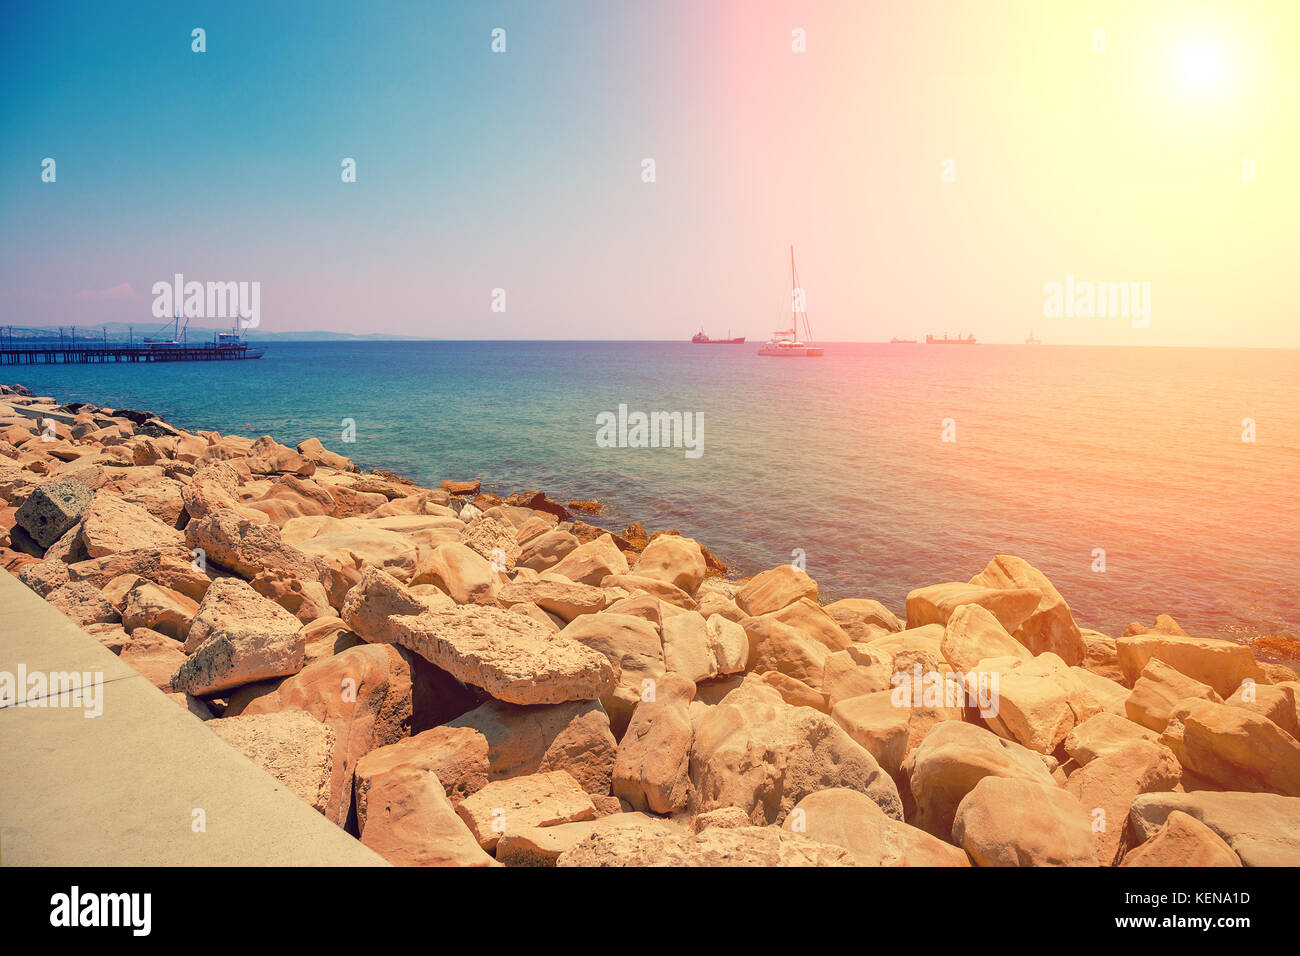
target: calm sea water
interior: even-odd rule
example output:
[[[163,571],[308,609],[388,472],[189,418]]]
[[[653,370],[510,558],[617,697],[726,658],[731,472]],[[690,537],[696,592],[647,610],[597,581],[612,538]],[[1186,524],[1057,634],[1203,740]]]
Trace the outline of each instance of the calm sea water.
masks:
[[[183,427],[272,436],[289,445],[311,435],[362,464],[403,474],[421,483],[476,477],[498,492],[541,487],[557,499],[596,498],[608,506],[599,523],[619,528],[633,521],[698,537],[741,574],[790,561],[798,548],[826,598],[873,596],[901,613],[906,592],[921,585],[970,578],[997,552],[1020,555],[1048,574],[1083,624],[1114,634],[1130,621],[1169,612],[1193,633],[1239,638],[1300,628],[1300,353],[1293,351],[832,344],[820,360],[762,359],[754,346],[694,346],[688,343],[370,342],[366,343],[277,343],[257,362],[5,369],[0,374],[60,399],[151,409]],[[632,410],[704,413],[704,455],[688,460],[681,449],[598,448],[595,418],[622,405]],[[356,443],[340,442],[345,417],[356,421]],[[1256,442],[1242,442],[1243,419],[1255,420]],[[955,423],[955,442],[940,440],[945,418]],[[1095,548],[1105,551],[1105,572],[1095,571]]]

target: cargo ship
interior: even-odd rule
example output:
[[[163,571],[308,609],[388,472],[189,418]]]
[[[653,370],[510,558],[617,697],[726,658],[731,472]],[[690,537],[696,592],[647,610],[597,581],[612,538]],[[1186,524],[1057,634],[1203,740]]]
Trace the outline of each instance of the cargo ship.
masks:
[[[746,340],[742,335],[742,337],[719,339],[712,339],[701,330],[691,338],[692,343],[697,344],[722,344],[735,345],[744,344]]]
[[[891,339],[889,344],[917,344],[917,339],[904,339],[895,337]]]
[[[945,333],[942,338],[927,334],[926,339],[926,345],[972,345],[976,343],[976,339],[973,334],[966,336],[950,337]]]

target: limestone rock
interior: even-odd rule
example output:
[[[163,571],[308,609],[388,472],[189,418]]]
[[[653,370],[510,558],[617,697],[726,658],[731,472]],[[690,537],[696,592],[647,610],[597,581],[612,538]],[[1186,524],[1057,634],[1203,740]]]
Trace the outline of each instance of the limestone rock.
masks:
[[[84,483],[73,477],[41,483],[28,494],[15,515],[15,523],[25,531],[39,545],[44,548],[51,546],[78,523],[91,502],[93,493]]]
[[[705,577],[706,563],[699,541],[681,536],[664,534],[657,537],[646,546],[637,562],[636,571],[638,575],[657,579],[673,585],[688,594],[694,594]]]
[[[1295,867],[1300,864],[1300,798],[1266,793],[1198,791],[1194,793],[1151,793],[1136,797],[1130,810],[1130,824],[1139,843],[1150,840],[1174,811],[1181,811],[1205,824],[1229,845],[1245,866]]]
[[[991,612],[1003,629],[1014,635],[1021,625],[1036,613],[1044,593],[1035,588],[996,588],[954,582],[934,585],[909,592],[906,601],[908,629],[931,624],[946,624],[952,613],[963,605],[976,604]]]
[[[460,803],[455,809],[482,848],[490,852],[495,848],[501,835],[517,829],[546,826],[595,819],[595,808],[590,797],[569,774],[562,770],[492,782]]]
[[[816,582],[799,568],[787,564],[761,573],[750,580],[735,594],[735,600],[739,607],[752,617],[776,611],[804,598],[816,602],[818,592]]]
[[[1023,779],[986,776],[964,797],[955,814],[952,832],[954,842],[963,848],[977,866],[1097,866],[1098,862],[1093,842],[1088,812],[1077,798],[1053,784],[1043,784]]]
[[[1157,732],[1163,732],[1171,715],[1179,703],[1189,698],[1199,698],[1221,703],[1221,698],[1211,687],[1183,674],[1157,658],[1148,661],[1125,704],[1127,716],[1135,722]]]
[[[693,734],[688,707],[695,694],[694,679],[669,671],[658,681],[654,700],[641,702],[635,709],[626,732],[619,744],[613,772],[613,794],[630,804],[634,810],[648,810],[655,813],[670,814],[686,809],[690,791],[689,767]]]
[[[965,852],[917,828],[887,816],[871,799],[856,791],[843,788],[833,788],[810,793],[798,803],[783,825],[783,829],[800,831],[816,842],[841,847],[850,853],[858,866],[883,867],[922,867],[939,866],[970,867],[970,862]]]
[[[1120,848],[1129,810],[1133,800],[1139,794],[1160,791],[1171,791],[1180,783],[1181,769],[1173,753],[1164,745],[1147,740],[1134,740],[1117,750],[1093,760],[1069,777],[1064,788],[1077,798],[1090,814],[1097,859],[1105,866],[1114,861]]]
[[[994,588],[1022,588],[1040,591],[1041,596],[1032,614],[1011,633],[1036,656],[1048,651],[1055,654],[1071,666],[1082,664],[1087,656],[1087,645],[1074,621],[1067,603],[1045,575],[1022,559],[1007,555],[996,555],[983,571],[971,579],[970,584]]]
[[[395,767],[368,775],[366,790],[358,793],[360,841],[391,863],[400,866],[494,866],[496,862],[483,850],[449,801],[436,774],[411,764],[400,764]]]
[[[1265,717],[1245,709],[1207,700],[1193,700],[1180,702],[1172,713],[1160,741],[1172,750],[1185,769],[1222,787],[1242,791],[1265,791],[1300,798],[1300,742]]]
[[[1263,674],[1248,646],[1229,641],[1152,633],[1121,637],[1117,642],[1119,664],[1128,682],[1135,682],[1152,658],[1159,660],[1181,673],[1214,689],[1220,697],[1230,696],[1247,677],[1263,683]]]
[[[1136,741],[1156,742],[1159,737],[1158,733],[1135,722],[1114,714],[1102,712],[1075,726],[1066,737],[1063,744],[1065,750],[1081,768],[1095,759],[1117,753]]]
[[[854,642],[866,643],[885,634],[899,632],[906,624],[891,611],[878,601],[867,599],[844,599],[826,605],[824,609],[850,636]]]
[[[142,507],[124,501],[110,492],[102,490],[95,493],[81,518],[80,535],[86,554],[92,558],[145,548],[154,548],[178,545],[184,540],[182,533],[159,520]]]
[[[316,810],[323,812],[328,798],[332,753],[335,741],[333,731],[300,711],[256,716],[240,716],[207,721],[207,726],[228,743],[264,769]]]
[[[1161,827],[1145,842],[1125,855],[1121,867],[1241,867],[1242,863],[1230,846],[1210,828],[1188,814],[1175,810],[1170,813]]]

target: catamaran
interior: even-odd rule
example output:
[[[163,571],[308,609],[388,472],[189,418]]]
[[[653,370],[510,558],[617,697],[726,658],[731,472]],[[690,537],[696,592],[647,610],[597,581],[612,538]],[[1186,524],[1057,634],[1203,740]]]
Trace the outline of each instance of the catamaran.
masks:
[[[812,345],[812,333],[806,312],[798,308],[799,300],[799,288],[795,263],[793,246],[791,246],[792,298],[792,309],[796,315],[793,328],[773,331],[771,338],[760,348],[758,355],[763,356],[790,357],[820,357],[824,355],[824,348]],[[805,340],[801,341],[799,335],[801,325],[804,333]]]

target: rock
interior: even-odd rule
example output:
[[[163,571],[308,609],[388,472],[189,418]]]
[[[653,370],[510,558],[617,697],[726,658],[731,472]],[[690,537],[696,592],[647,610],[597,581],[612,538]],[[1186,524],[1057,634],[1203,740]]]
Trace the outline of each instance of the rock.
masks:
[[[426,561],[422,561],[417,575],[411,579],[413,583],[433,583],[448,593],[457,604],[471,604],[492,605],[496,604],[496,596],[502,584],[502,577],[485,558],[458,541],[437,546]]]
[[[181,593],[160,586],[142,578],[135,577],[135,581],[124,594],[121,608],[123,624],[129,630],[144,627],[168,636],[178,641],[186,641],[194,619],[199,610],[200,604]],[[201,641],[196,641],[188,650],[193,651]]]
[[[595,819],[595,808],[590,797],[569,774],[562,770],[492,782],[460,803],[455,809],[483,849],[490,852],[495,848],[501,835],[516,829],[552,826],[558,824]]]
[[[599,821],[588,836],[559,856],[556,866],[648,866],[663,867],[772,866],[849,866],[854,864],[848,852],[775,827],[709,828],[696,834],[640,814],[622,814]]]
[[[1043,784],[1019,778],[991,776],[983,777],[963,799],[956,812],[952,832],[954,842],[961,846],[977,866],[1097,866],[1098,862],[1093,843],[1088,813],[1077,798],[1053,784]]]
[[[569,521],[572,516],[564,506],[546,496],[543,492],[535,490],[528,490],[511,495],[506,501],[507,505],[526,508],[555,516],[559,521]]]
[[[597,701],[578,701],[545,706],[521,706],[490,700],[450,721],[443,729],[472,733],[486,751],[489,781],[563,770],[570,774],[584,790],[594,795],[609,794],[617,747],[608,716]]]
[[[250,631],[272,636],[277,640],[291,642],[298,638],[301,626],[299,621],[284,609],[255,592],[250,585],[237,578],[223,578],[212,583],[200,604],[190,612],[192,620],[187,627],[188,635],[184,636],[186,652],[192,654],[206,641],[219,632],[229,634]],[[154,593],[159,589],[146,584],[132,590]]]
[[[576,846],[598,826],[598,819],[540,827],[526,827],[500,835],[495,852],[497,862],[509,867],[554,867],[560,855]]]
[[[304,624],[301,632],[304,642],[305,666],[353,647],[362,644],[360,637],[350,630],[342,620],[332,615],[326,615]]]
[[[1163,732],[1171,714],[1180,702],[1192,697],[1221,702],[1221,698],[1211,687],[1183,674],[1158,659],[1148,661],[1125,704],[1127,716],[1133,721],[1156,732]]]
[[[919,867],[944,866],[969,867],[971,863],[964,852],[919,829],[887,816],[874,801],[857,791],[843,788],[831,788],[809,794],[799,802],[783,825],[784,829],[805,833],[811,839],[820,843],[841,847],[849,852],[858,866],[883,867]]]
[[[606,612],[578,617],[560,632],[559,639],[579,644],[604,656],[615,676],[613,685],[601,693],[601,703],[609,715],[615,736],[620,737],[630,718],[633,709],[653,685],[665,672],[662,644],[658,629],[642,618]]]
[[[686,809],[690,792],[689,766],[693,734],[688,707],[696,692],[693,678],[669,671],[657,683],[655,699],[641,702],[633,713],[627,731],[619,744],[613,772],[613,794],[631,804],[632,809],[664,814],[675,813]]]
[[[265,513],[272,524],[282,528],[290,519],[307,516],[331,516],[336,509],[333,497],[326,489],[312,481],[288,474],[277,479],[268,491],[259,498],[245,504],[248,509]]]
[[[1066,752],[1082,767],[1095,759],[1120,752],[1132,743],[1139,741],[1156,742],[1159,737],[1158,733],[1118,715],[1102,712],[1075,726],[1066,737],[1063,745]]]
[[[322,617],[335,615],[328,593],[322,584],[314,580],[301,580],[289,573],[279,569],[266,569],[251,578],[250,584],[254,591],[291,613],[296,619],[305,624]]]
[[[166,692],[169,688],[171,677],[184,662],[186,658],[180,642],[166,635],[145,627],[135,627],[119,652],[119,657],[148,680],[154,686]],[[186,697],[186,707],[201,714],[207,707],[200,702],[189,703],[192,698]]]
[[[519,557],[516,562],[518,566],[538,571],[543,571],[552,568],[581,545],[579,541],[573,534],[565,531],[553,530],[524,539]]]
[[[831,711],[831,717],[858,744],[868,750],[884,770],[895,778],[901,774],[904,760],[926,737],[935,724],[947,720],[962,721],[965,712],[959,697],[956,706],[900,706],[893,691],[882,690],[839,701]]]
[[[83,582],[65,584],[49,592],[45,597],[48,602],[80,626],[99,623],[113,623],[121,619],[118,610],[95,587]]]
[[[1127,853],[1120,865],[1126,867],[1241,867],[1242,863],[1230,846],[1211,829],[1195,818],[1175,809],[1167,817],[1164,824],[1144,843]]]
[[[971,579],[970,584],[992,588],[1037,590],[1042,595],[1031,615],[1013,632],[1013,636],[1035,655],[1051,651],[1071,666],[1082,664],[1087,656],[1087,646],[1073,618],[1067,603],[1045,575],[1022,559],[1007,555],[996,555],[983,571]]]
[[[1123,671],[1119,664],[1116,639],[1089,629],[1081,629],[1080,633],[1085,643],[1086,654],[1081,666],[1095,674],[1113,681],[1123,683],[1124,679]]]
[[[302,455],[276,442],[269,436],[261,436],[248,450],[245,461],[250,471],[255,475],[292,474],[307,477],[315,473],[316,464]]]
[[[24,529],[38,545],[47,549],[78,523],[91,502],[93,493],[90,488],[77,479],[68,478],[40,484],[29,494],[18,509],[15,518],[16,524]]]
[[[364,820],[366,799],[372,778],[408,766],[421,771],[435,774],[443,786],[446,796],[453,806],[486,785],[489,779],[488,743],[484,736],[472,728],[439,726],[394,743],[378,747],[361,757],[355,768],[355,798],[359,820]]]
[[[515,528],[509,521],[496,514],[482,514],[474,519],[459,532],[459,540],[494,566],[497,571],[510,573],[514,571],[517,560],[522,550],[517,541]]]
[[[198,568],[198,560],[184,546],[168,548],[147,548],[124,552],[78,562],[67,566],[68,579],[75,581],[85,581],[103,590],[112,580],[128,574],[133,574],[186,597],[196,602],[201,601],[211,582],[209,575]]]
[[[1230,696],[1247,678],[1262,682],[1263,675],[1249,647],[1229,641],[1154,633],[1122,637],[1116,641],[1119,663],[1127,682],[1134,683],[1152,658],[1159,660],[1185,675],[1211,687],[1222,697]]]
[[[839,624],[854,642],[866,643],[885,634],[898,632],[904,629],[905,623],[878,601],[867,599],[843,599],[824,606],[826,613]]]
[[[250,579],[267,570],[277,570],[303,581],[315,581],[328,588],[331,583],[330,568],[318,558],[308,555],[281,540],[279,530],[269,524],[257,524],[228,509],[222,509],[203,517],[191,520],[185,530],[185,540],[190,549],[202,549],[206,561]]]
[[[297,453],[313,463],[342,471],[356,472],[357,468],[350,459],[327,450],[318,439],[313,437],[300,442],[296,447]]]
[[[1156,617],[1154,625],[1148,626],[1140,622],[1131,622],[1124,630],[1122,637],[1151,633],[1189,636],[1185,630],[1169,615],[1161,614]]]
[[[989,728],[1000,736],[1013,739],[1032,750],[1045,754],[1052,753],[1074,726],[1101,712],[1100,703],[1053,652],[1045,652],[1028,661],[1015,658],[998,658],[979,662],[977,669],[980,676],[998,675],[993,711],[980,713]],[[976,675],[967,674],[967,694],[974,696]]]
[[[354,771],[358,761],[374,749],[402,740],[409,734],[412,710],[410,667],[392,647],[364,645],[315,663],[279,685],[277,692],[257,698],[244,709],[245,716],[301,709],[331,728],[337,736],[330,782],[330,796],[323,813],[340,827],[345,825],[352,806]]]
[[[707,623],[702,615],[694,611],[689,611],[663,619],[662,626],[664,665],[666,669],[694,682],[706,680],[720,673],[719,665],[713,653]],[[744,646],[747,653],[748,648],[747,639]]]
[[[691,833],[697,834],[714,827],[730,829],[750,828],[752,824],[747,813],[739,807],[728,806],[696,815],[691,820]]]
[[[71,579],[69,565],[57,560],[43,561],[36,560],[21,568],[18,574],[19,581],[42,597],[47,597],[56,590],[70,583]]]
[[[940,584],[918,589],[909,593],[906,602],[908,629],[934,624],[946,624],[952,613],[960,606],[976,604],[991,612],[1003,629],[1012,634],[1034,614],[1043,595],[1041,591],[1031,588],[993,588],[956,582]]]
[[[304,713],[290,711],[282,713],[254,716],[240,716],[207,721],[207,726],[228,743],[272,775],[316,810],[323,812],[328,798],[332,753],[335,742],[333,731]]]
[[[1137,842],[1142,843],[1152,838],[1174,811],[1181,811],[1209,827],[1232,848],[1244,866],[1294,867],[1300,864],[1300,798],[1264,793],[1198,791],[1194,793],[1154,793],[1141,795],[1134,800],[1128,817]]]
[[[171,690],[205,698],[252,682],[296,674],[303,667],[304,645],[297,620],[282,609],[256,594],[242,581],[224,578],[225,587],[214,596],[215,582],[200,605],[191,628],[190,638],[203,637],[190,656],[173,677]],[[251,621],[243,617],[243,609],[250,606],[260,609]],[[238,600],[227,602],[236,591]]]
[[[1146,740],[1133,740],[1117,750],[1092,760],[1069,777],[1064,788],[1076,797],[1089,814],[1097,858],[1105,866],[1115,861],[1120,848],[1130,806],[1135,797],[1143,793],[1173,790],[1180,782],[1181,768],[1173,752],[1161,744]]]
[[[769,671],[754,675],[760,683],[777,691],[785,703],[795,707],[808,707],[825,714],[830,713],[825,695],[796,679],[775,671]]]
[[[313,536],[298,540],[311,518],[294,518],[286,524],[281,534],[283,541],[294,546],[304,554],[312,556],[335,569],[342,578],[354,585],[359,580],[362,569],[367,566],[379,567],[400,580],[412,581],[419,572],[421,554],[417,544],[407,535],[367,522],[352,524],[327,517],[319,519],[325,522]]]
[[[690,769],[696,813],[735,805],[748,812],[752,821],[760,825],[780,823],[799,800],[817,790],[841,786],[864,793],[892,817],[902,819],[902,806],[895,784],[866,749],[857,744],[829,716],[806,707],[792,707],[783,700],[779,693],[752,675],[696,722]]]
[[[955,720],[937,722],[917,747],[904,761],[901,771],[909,780],[911,791],[916,801],[915,825],[943,840],[952,834],[953,821],[958,805],[980,780],[989,776],[1017,779],[1049,787],[1056,786],[1046,765],[1038,754],[980,727]]]
[[[497,595],[498,603],[508,607],[518,604],[529,602],[560,617],[567,623],[584,614],[594,614],[604,609],[606,604],[606,593],[598,587],[552,580],[540,580],[535,582],[513,582],[503,586]]]
[[[95,493],[81,518],[80,537],[86,554],[91,558],[98,558],[106,555],[146,548],[155,548],[179,545],[184,539],[181,532],[157,519],[142,507],[124,501],[109,492],[101,490]]]
[[[774,672],[786,675],[824,695],[823,684],[828,659],[834,651],[842,649],[829,647],[814,635],[778,620],[771,615],[745,618],[742,624],[749,642],[748,667],[754,673]]]
[[[1127,717],[1126,702],[1131,693],[1130,689],[1123,684],[1105,677],[1079,666],[1069,668],[1075,680],[1090,692],[1102,711],[1123,717]]]
[[[1266,791],[1300,798],[1300,742],[1265,717],[1242,708],[1208,700],[1191,699],[1180,702],[1173,711],[1160,739],[1172,750],[1183,767],[1200,777],[1236,791]]]
[[[744,672],[748,663],[749,641],[743,627],[721,614],[714,614],[706,618],[706,635],[711,655],[716,664],[717,674],[736,674]]]
[[[639,576],[648,577],[669,583],[689,594],[693,594],[699,587],[705,576],[706,566],[701,546],[696,540],[676,535],[663,535],[649,542],[637,563],[636,572]]]
[[[841,701],[886,690],[891,686],[892,670],[892,658],[886,653],[863,644],[856,644],[848,648],[833,653],[827,657],[822,683],[828,706],[833,709]]]
[[[401,866],[491,866],[496,864],[479,846],[473,835],[450,803],[436,774],[411,764],[401,764],[390,769],[378,770],[366,778],[366,788],[357,792],[358,819],[361,842],[393,864]]]
[[[599,584],[605,589],[620,588],[631,594],[642,592],[653,596],[657,599],[675,607],[688,610],[698,610],[698,604],[685,592],[669,583],[634,574],[620,574],[604,577]]]
[[[720,592],[710,589],[700,588],[697,608],[707,619],[716,615],[735,623],[739,623],[747,616],[735,602]]]
[[[549,570],[577,583],[598,586],[607,576],[627,574],[629,569],[626,558],[616,546],[611,536],[606,534],[595,540],[578,546],[570,551]]]
[[[940,647],[943,656],[955,670],[963,672],[975,669],[981,661],[991,658],[1010,657],[1026,661],[1031,660],[1033,655],[1029,649],[1006,631],[991,612],[976,604],[958,606],[949,617]]]
[[[765,571],[749,580],[735,595],[736,604],[746,613],[752,616],[764,615],[781,609],[801,599],[817,602],[817,583],[802,570],[788,564]]]
[[[1263,685],[1247,682],[1224,701],[1231,706],[1240,707],[1265,717],[1295,738],[1300,739],[1300,698],[1297,694],[1300,685],[1293,682],[1271,685]]]
[[[366,568],[361,582],[347,594],[340,616],[362,638],[373,643],[396,643],[410,650],[465,683],[479,687],[496,698],[517,704],[545,704],[598,698],[612,690],[616,672],[604,656],[565,637],[569,628],[557,636],[533,620],[500,608],[473,605],[431,609],[403,591],[400,584],[377,568]],[[587,615],[568,626],[576,627]]]

